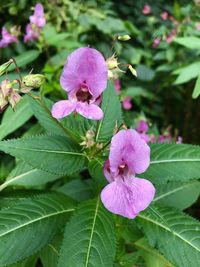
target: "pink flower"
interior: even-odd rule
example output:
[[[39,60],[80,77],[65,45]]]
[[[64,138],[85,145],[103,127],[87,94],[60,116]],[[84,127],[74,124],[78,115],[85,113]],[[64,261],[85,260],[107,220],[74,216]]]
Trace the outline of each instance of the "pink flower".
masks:
[[[39,37],[39,32],[38,28],[33,25],[34,24],[28,23],[30,24],[27,24],[26,28],[26,32],[24,37],[24,41],[25,43],[31,41],[37,40]]]
[[[107,81],[108,73],[107,65],[104,58],[101,53],[94,49],[86,47],[88,48],[80,48],[71,53],[68,57],[68,59],[60,79],[60,82],[63,89],[68,92],[68,100],[62,100],[54,104],[52,108],[52,116],[58,119],[62,118],[66,116],[75,111],[85,117],[89,119],[98,120],[102,119],[103,113],[100,107],[98,106],[101,101],[101,94],[105,89],[107,85]]]
[[[115,79],[114,82],[114,87],[117,94],[121,93],[120,92],[121,87],[120,84],[120,80],[119,79]]]
[[[44,16],[44,12],[43,5],[39,3],[37,3],[34,9],[34,13],[33,15],[29,17],[31,23],[36,25],[36,26],[40,28],[44,27],[45,23],[46,25],[46,20]]]
[[[132,108],[131,97],[127,97],[129,96],[125,97],[123,101],[122,100],[122,105],[125,110],[130,110]]]
[[[16,42],[17,42],[17,37],[8,32],[6,28],[4,26],[2,29],[1,36],[2,34],[2,39],[0,41],[0,48],[2,48],[6,47],[10,44]]]
[[[162,12],[161,14],[161,18],[164,20],[167,20],[169,16],[168,12],[164,11],[166,12]]]
[[[180,136],[178,136],[176,143],[177,144],[182,144],[183,140],[184,139]]]
[[[135,218],[139,212],[147,208],[153,199],[155,194],[155,189],[151,182],[145,179],[139,179],[134,175],[144,172],[148,167],[150,163],[150,148],[135,130],[129,129],[131,130],[121,130],[112,138],[110,150],[109,158],[104,165],[104,174],[109,183],[101,192],[101,199],[104,205],[109,211],[131,219]]]
[[[160,44],[161,40],[161,38],[157,37],[159,38],[155,38],[153,42],[152,47],[155,48]]]
[[[200,23],[197,23],[195,26],[197,30],[200,30]]]
[[[140,120],[138,123],[136,130],[140,133],[146,133],[148,131],[149,127],[147,122],[143,120]]]
[[[151,13],[151,7],[150,6],[146,4],[147,5],[144,5],[142,12],[144,15],[147,15]]]

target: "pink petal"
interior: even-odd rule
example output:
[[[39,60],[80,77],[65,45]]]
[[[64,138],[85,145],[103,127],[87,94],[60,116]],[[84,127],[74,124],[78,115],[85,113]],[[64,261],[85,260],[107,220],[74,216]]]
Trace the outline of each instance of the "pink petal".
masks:
[[[81,102],[77,102],[76,111],[80,114],[86,118],[94,120],[99,120],[103,118],[103,110],[102,112],[101,108],[94,104],[90,104]]]
[[[104,164],[103,171],[104,175],[109,183],[113,182],[114,180],[113,175],[110,171],[110,165],[109,160],[106,160]]]
[[[109,184],[102,190],[101,195],[101,199],[105,207],[111,212],[122,216],[131,219],[135,218],[139,212],[147,208],[153,199],[155,194],[155,188],[148,180],[136,178],[129,178],[131,179],[125,182],[121,181],[116,181]]]
[[[112,139],[111,143],[109,159],[110,163],[110,168],[113,173],[117,173],[119,165],[121,165],[123,161],[124,162],[128,165],[129,168],[132,172],[132,174],[141,173],[145,171],[148,167],[150,162],[150,149],[148,145],[146,143],[135,130],[131,129],[127,130],[122,130],[117,133]]]
[[[60,82],[63,89],[67,91],[67,92],[72,91],[79,89],[81,84],[86,84],[88,87],[91,94],[96,98],[104,91],[107,85],[107,66],[104,58],[101,53],[94,49],[86,47],[87,48],[81,48],[77,49],[69,55],[67,59],[67,63],[65,64],[63,72],[61,76]]]
[[[68,100],[63,100],[59,101],[53,105],[52,110],[51,112],[53,117],[57,119],[60,119],[68,115],[74,111],[76,107],[76,103],[74,103]]]

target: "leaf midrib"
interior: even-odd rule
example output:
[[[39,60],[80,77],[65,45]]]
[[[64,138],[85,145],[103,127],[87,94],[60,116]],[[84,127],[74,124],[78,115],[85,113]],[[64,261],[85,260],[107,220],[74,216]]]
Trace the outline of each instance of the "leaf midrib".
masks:
[[[194,162],[192,161],[200,162],[200,158],[192,158],[188,159],[187,158],[183,159],[172,159],[156,160],[150,161],[150,165],[153,164],[165,163],[178,162]]]
[[[10,184],[14,183],[12,182],[17,180],[21,178],[22,178],[28,174],[33,173],[38,171],[38,169],[33,169],[28,171],[27,171],[21,174],[14,177],[10,177],[10,179],[6,181],[2,184],[0,186],[0,191],[1,191]]]
[[[60,214],[74,211],[74,209],[66,209],[68,210],[64,210],[57,212],[56,212],[46,215],[42,217],[40,217],[36,219],[29,221],[23,224],[18,226],[19,227],[12,228],[12,229],[7,231],[2,234],[0,234],[0,238],[10,233],[26,226],[41,220],[52,217],[53,216],[59,215]]]
[[[87,267],[89,262],[89,260],[91,249],[92,242],[93,238],[94,232],[96,221],[98,211],[99,205],[99,197],[98,197],[96,206],[95,211],[94,218],[93,220],[91,232],[88,246],[86,258],[85,267]]]
[[[184,185],[168,191],[169,192],[164,193],[159,196],[154,198],[153,202],[155,202],[163,198],[165,198],[165,197],[175,193],[182,190],[183,189],[189,187],[197,182],[198,181],[195,181],[191,183],[188,183]]]
[[[194,245],[190,243],[187,239],[184,238],[180,235],[174,231],[170,230],[170,228],[149,218],[150,217],[146,217],[143,215],[139,214],[138,217],[147,221],[151,222],[151,223],[156,225],[164,229],[169,232],[175,236],[179,238],[189,245],[190,246],[192,247],[199,252],[200,252],[200,249]]]
[[[6,148],[17,149],[26,151],[30,151],[41,152],[49,153],[62,154],[66,154],[80,156],[86,156],[82,153],[65,151],[57,150],[42,149],[26,148],[14,146],[6,146]]]

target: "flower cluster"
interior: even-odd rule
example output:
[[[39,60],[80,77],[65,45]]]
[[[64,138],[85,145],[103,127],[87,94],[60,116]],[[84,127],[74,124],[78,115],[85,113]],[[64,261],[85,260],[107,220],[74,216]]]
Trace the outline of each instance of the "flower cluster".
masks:
[[[152,183],[145,179],[137,178],[136,175],[144,172],[148,167],[150,163],[150,149],[146,142],[145,142],[135,130],[131,129],[127,130],[121,130],[112,138],[109,156],[109,158],[104,165],[104,174],[109,183],[101,192],[101,199],[104,205],[110,212],[132,219],[136,217],[139,212],[147,208],[153,199],[155,194],[155,189]]]
[[[40,32],[41,28],[43,28],[46,23],[46,21],[44,15],[44,10],[42,4],[38,3],[35,7],[34,10],[34,14],[29,17],[30,22],[26,27],[26,32],[24,37],[24,41],[25,43],[31,41],[37,40],[39,37]]]
[[[44,14],[44,10],[42,4],[39,3],[38,2],[34,8],[34,14],[29,17],[30,22],[26,25],[25,33],[24,38],[24,42],[27,43],[27,42],[36,40],[39,38],[41,30],[44,26],[46,24],[46,20]],[[19,40],[17,38],[20,34],[20,27],[14,26],[10,29],[10,33],[5,27],[2,28],[1,33],[2,39],[1,37],[0,44],[0,48],[4,48],[13,43],[15,43]]]
[[[14,32],[15,27],[14,26],[11,30],[11,32],[7,32],[9,31],[4,27],[3,27],[1,32],[2,38],[0,41],[0,48],[2,48],[6,47],[10,44],[12,43],[16,43],[17,41],[17,36],[15,30]]]
[[[181,144],[182,142],[182,137],[180,136],[176,137],[172,137],[171,133],[170,133],[169,129],[165,129],[165,131],[161,134],[156,136],[156,135],[151,133],[151,134],[148,133],[149,129],[149,126],[147,122],[143,119],[141,120],[139,120],[137,125],[136,130],[144,141],[148,143],[148,142],[155,143],[155,142],[160,143],[169,143],[176,142],[177,144]]]
[[[108,76],[108,70],[106,62],[102,54],[95,49],[86,47],[87,48],[80,48],[71,53],[68,57],[67,62],[64,67],[63,72],[61,76],[60,82],[62,87],[68,94],[68,100],[62,100],[54,104],[52,110],[52,116],[55,118],[60,119],[68,115],[73,112],[76,112],[89,119],[98,120],[102,119],[103,113],[99,105],[101,102],[101,98],[102,92],[106,89]]]

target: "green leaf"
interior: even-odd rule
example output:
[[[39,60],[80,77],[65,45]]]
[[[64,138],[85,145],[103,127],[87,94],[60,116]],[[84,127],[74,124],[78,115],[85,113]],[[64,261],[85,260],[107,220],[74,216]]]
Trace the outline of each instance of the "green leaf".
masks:
[[[121,109],[121,105],[118,97],[115,91],[113,82],[110,81],[108,84],[108,87],[103,94],[103,98],[102,105],[101,107],[104,113],[104,116],[102,120],[98,122],[97,127],[96,136],[95,138],[97,142],[105,142],[111,138],[113,134],[113,132],[116,126],[119,127],[122,121]]]
[[[91,180],[84,180],[76,179],[67,183],[61,187],[57,188],[56,191],[60,192],[66,195],[72,199],[78,202],[84,201],[94,197],[94,194],[92,188]]]
[[[103,173],[103,167],[105,160],[103,159],[97,158],[96,156],[96,158],[90,161],[88,165],[88,169],[90,174],[95,181],[96,181],[99,186],[100,187],[105,186],[107,182],[107,181]]]
[[[79,171],[84,167],[85,159],[84,154],[80,152],[80,148],[69,140],[67,137],[59,136],[54,136],[45,135],[41,136],[38,136],[5,141],[0,141],[0,150],[11,155],[16,157],[26,162],[35,168],[55,174],[61,175],[70,174]]]
[[[81,136],[82,137],[85,136],[87,131],[90,130],[94,131],[95,126],[95,122],[91,120],[89,120],[78,114],[77,113],[75,117],[73,113],[62,120],[62,122],[65,128],[69,131],[75,136],[80,143],[82,140]]]
[[[0,265],[3,266],[15,263],[35,253],[45,246],[67,219],[68,215],[72,213],[74,209],[74,206],[64,195],[56,194],[43,194],[42,196],[17,202],[16,205],[0,211]]]
[[[115,236],[113,219],[111,214],[109,213],[101,206],[99,198],[95,200],[83,203],[79,206],[74,215],[67,226],[66,226],[63,243],[60,252],[60,257],[58,263],[58,267],[64,267],[68,266],[79,267],[109,267],[113,266],[115,254]]]
[[[138,265],[138,261],[139,262],[141,257],[141,253],[137,251],[132,252],[134,253],[128,253],[120,257],[119,261],[119,265],[116,265],[122,267],[128,267],[141,266],[143,265]]]
[[[143,238],[139,240],[133,244],[138,248],[146,263],[146,266],[149,267],[173,267],[173,265],[161,255],[158,251],[154,249],[150,246],[145,238]]]
[[[174,38],[173,41],[188,48],[193,49],[200,49],[200,38],[196,37],[177,37],[179,38]]]
[[[28,121],[33,114],[30,108],[29,104],[27,100],[27,97],[23,97],[16,107],[16,111],[13,111],[11,107],[8,108],[5,112],[3,116],[2,121],[0,127],[0,140],[4,138],[9,134],[13,132],[23,125],[26,121]]]
[[[133,98],[138,97],[142,97],[151,99],[153,98],[153,94],[144,88],[143,87],[135,86],[131,86],[133,87],[128,87],[123,93],[124,96],[129,96]]]
[[[184,183],[176,182],[171,182],[166,184],[156,185],[156,195],[153,201],[163,205],[166,206],[177,208],[182,210],[187,208],[191,206],[197,200],[200,195],[200,182],[198,181],[192,181]]]
[[[60,121],[52,117],[51,112],[50,110],[53,105],[52,101],[46,98],[43,98],[40,100],[33,99],[32,97],[29,97],[30,104],[33,111],[34,115],[38,120],[41,126],[48,132],[57,135],[68,136],[74,140],[76,142],[81,142],[80,135],[85,135],[85,132],[91,128],[93,124],[81,116],[76,116],[76,118],[74,118],[74,114],[70,115],[72,116],[67,116],[67,118]]]
[[[33,167],[29,165],[24,162],[21,162],[17,164],[17,165],[12,171],[4,183],[0,185],[0,192],[4,189],[9,186],[22,186],[28,188],[32,188],[32,187],[45,185],[47,183],[55,180],[59,178],[61,176],[60,175],[49,173]]]
[[[195,99],[200,95],[200,75],[199,75],[195,84],[195,87],[193,91],[192,98]]]
[[[138,223],[138,226],[142,227],[143,230],[149,241],[151,246],[155,247],[170,261],[174,264],[179,267],[198,266],[200,261],[200,223],[194,219],[188,216],[183,213],[178,211],[171,208],[167,208],[163,207],[162,208],[154,207],[147,210],[139,214],[137,219]]]
[[[182,182],[194,179],[198,179],[200,176],[200,147],[198,146],[182,144],[153,144],[149,147],[151,147],[151,158],[150,165],[146,172],[139,176],[147,178],[157,184],[161,183],[165,183],[168,181],[182,181]]]
[[[45,99],[37,100],[32,97],[29,97],[28,99],[34,115],[38,120],[40,124],[47,132],[58,135],[66,136],[66,132],[64,128],[60,122],[54,118],[52,116],[50,110],[53,104],[53,102],[47,99]]]
[[[60,247],[62,242],[62,238],[63,238],[61,234],[59,234],[61,233],[57,234],[55,238],[41,251],[40,256],[40,257],[42,264],[43,267],[53,267],[57,266],[57,265],[59,254]]]
[[[32,62],[39,57],[40,53],[38,50],[30,50],[25,52],[24,52],[21,54],[15,57],[14,58],[17,63],[18,67],[23,67],[27,65]],[[16,69],[16,67],[13,63],[8,69],[8,71],[12,71]]]
[[[179,75],[175,81],[174,84],[180,84],[185,83],[191,80],[192,79],[197,78],[195,77],[199,76],[200,72],[200,62],[196,62],[194,63],[193,63],[176,71],[177,74],[177,71]],[[175,72],[174,73],[175,75]]]
[[[136,70],[138,79],[144,81],[152,81],[154,79],[155,75],[155,71],[148,67],[144,65],[141,64],[137,66]]]

